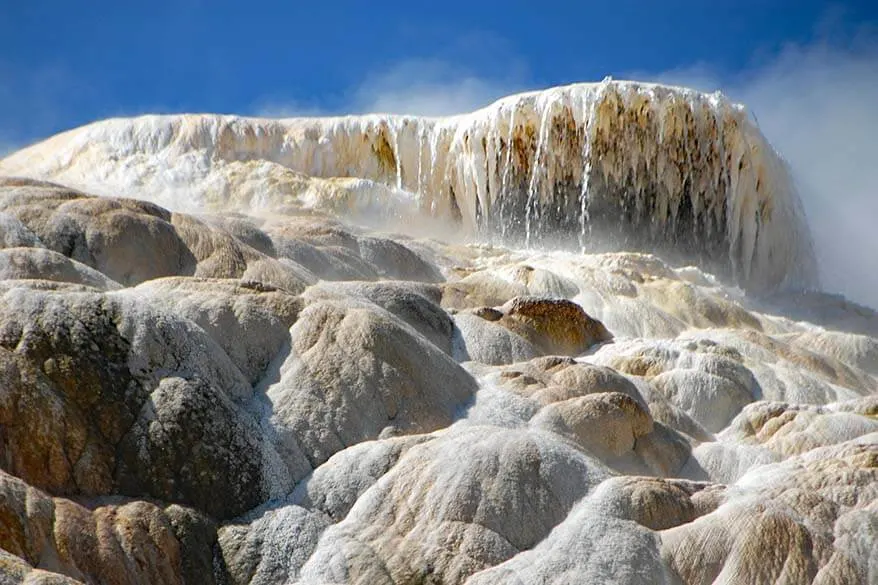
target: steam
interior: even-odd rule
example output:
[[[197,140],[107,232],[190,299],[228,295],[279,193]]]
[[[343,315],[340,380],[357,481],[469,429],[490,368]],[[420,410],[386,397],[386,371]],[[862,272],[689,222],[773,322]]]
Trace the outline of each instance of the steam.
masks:
[[[750,81],[741,91],[742,99],[750,105],[767,137],[789,161],[800,188],[815,241],[825,290],[840,292],[859,302],[878,308],[878,169],[878,42],[874,42],[863,52],[838,50],[825,45],[805,49],[792,47]]]
[[[663,82],[690,86],[709,91],[719,88],[732,98],[747,105],[767,138],[789,162],[797,182],[815,242],[823,286],[826,291],[841,293],[855,301],[878,309],[878,106],[878,36],[861,34],[852,44],[842,48],[826,40],[807,46],[790,45],[762,66],[725,83],[704,64],[651,77]]]
[[[878,307],[878,124],[878,36],[866,32],[844,47],[825,39],[807,46],[790,45],[743,74],[726,79],[704,63],[655,75],[635,74],[631,76],[710,91],[721,89],[731,98],[746,104],[768,139],[788,161],[795,176],[815,242],[824,290],[840,293],[857,302]],[[442,59],[408,59],[369,76],[352,91],[346,103],[336,110],[323,110],[292,104],[275,104],[260,111],[261,115],[280,116],[377,112],[437,116],[473,111],[509,94],[528,89],[521,76],[487,77],[462,68]]]
[[[704,63],[655,75],[631,74],[632,78],[644,78],[711,91],[720,88],[733,99],[747,104],[768,139],[789,162],[797,181],[814,238],[824,288],[878,309],[878,137],[878,34],[863,30],[854,41],[843,46],[826,38],[808,46],[790,45],[744,74],[727,78]],[[279,99],[263,100],[255,105],[252,112],[265,117],[282,117],[381,112],[439,116],[472,111],[504,96],[526,89],[527,72],[503,65],[515,60],[501,46],[494,60],[500,73],[484,74],[485,67],[475,70],[460,66],[464,60],[448,57],[407,59],[371,74],[349,92],[342,102],[330,107]],[[61,71],[47,70],[27,75],[0,66],[0,79],[9,82],[0,87],[0,109],[10,114],[0,137],[0,159],[25,142],[19,138],[52,134],[58,119],[74,107],[55,108],[74,81]],[[473,47],[460,46],[459,54]]]

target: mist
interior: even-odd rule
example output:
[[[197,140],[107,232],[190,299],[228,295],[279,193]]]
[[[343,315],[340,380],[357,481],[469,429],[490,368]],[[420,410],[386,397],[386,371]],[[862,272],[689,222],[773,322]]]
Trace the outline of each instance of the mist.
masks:
[[[825,45],[805,49],[790,48],[740,90],[741,99],[750,106],[766,136],[790,163],[800,191],[814,238],[824,287],[829,292],[840,292],[875,309],[878,305],[878,174],[878,43],[872,43],[865,52],[837,50]]]
[[[813,236],[824,289],[878,309],[878,113],[878,33],[864,29],[852,42],[839,43],[827,38],[808,45],[788,45],[775,55],[763,55],[759,64],[730,78],[715,71],[708,63],[655,74],[637,72],[625,77],[653,80],[710,91],[720,89],[733,100],[745,103],[765,135],[791,166]],[[407,59],[371,73],[350,89],[344,101],[332,108],[268,98],[255,104],[253,114],[270,117],[307,116],[378,112],[435,116],[471,112],[503,96],[529,89],[526,67],[504,67],[505,63],[516,60],[500,50],[492,76],[445,58]],[[0,134],[0,159],[22,144]],[[0,106],[12,99],[10,91],[0,91]]]
[[[867,29],[846,44],[834,43],[828,36],[810,45],[788,45],[774,55],[762,55],[759,64],[733,77],[722,76],[705,63],[657,74],[633,73],[630,78],[653,80],[710,91],[720,89],[731,99],[745,104],[769,141],[791,165],[814,240],[824,291],[842,294],[855,301],[878,309],[878,166],[878,35]],[[489,78],[439,59],[411,59],[367,76],[353,91],[342,112],[307,112],[313,114],[378,112],[434,116],[470,112],[503,96],[530,89],[518,74]]]
[[[878,309],[878,37],[872,34],[862,34],[846,46],[839,46],[825,40],[807,46],[789,45],[761,65],[729,81],[723,81],[706,66],[700,65],[663,73],[652,78],[663,82],[695,87],[707,91],[721,90],[732,99],[745,104],[767,138],[788,162],[795,178],[815,243],[823,289],[828,292],[840,293],[857,302]]]

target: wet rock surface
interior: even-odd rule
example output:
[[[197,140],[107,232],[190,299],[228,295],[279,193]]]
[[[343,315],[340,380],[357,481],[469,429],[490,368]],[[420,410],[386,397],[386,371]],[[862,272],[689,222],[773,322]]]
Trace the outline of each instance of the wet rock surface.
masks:
[[[155,164],[153,134],[124,134],[131,121],[110,121],[83,131],[92,139],[73,143],[70,135],[0,162],[0,174],[14,168],[37,178],[0,178],[0,583],[115,584],[319,584],[772,583],[865,584],[878,583],[878,352],[873,311],[815,293],[789,310],[734,287],[709,272],[734,238],[741,254],[721,271],[753,270],[735,281],[771,288],[778,263],[807,256],[773,157],[745,154],[766,178],[757,189],[739,168],[740,194],[727,183],[711,193],[711,169],[725,169],[716,145],[739,155],[740,137],[732,109],[708,116],[710,104],[658,89],[652,98],[608,84],[593,106],[601,123],[585,135],[568,90],[557,103],[517,97],[489,133],[472,116],[431,127],[347,118],[319,145],[323,122],[259,123],[195,116],[186,127],[167,117],[152,120],[177,140],[169,157],[198,209],[145,202],[144,186],[156,187],[154,199],[168,203]],[[686,248],[730,225],[697,267],[641,251],[579,252],[460,242],[452,232],[430,233],[443,213],[484,227],[513,215],[541,241],[552,224],[581,234],[581,155],[587,139],[603,159],[593,217],[629,210],[622,235],[638,229],[645,240],[664,243],[675,221],[687,228]],[[612,174],[635,160],[667,163],[664,152],[686,152],[676,129],[655,153],[650,136],[658,119],[715,136],[719,142],[700,139],[692,169],[666,168],[661,177]],[[660,208],[684,181],[710,204],[699,210],[669,207],[676,219],[650,224],[622,200],[647,197]],[[742,201],[775,202],[775,220],[754,241],[738,231]],[[412,147],[407,132],[434,132],[444,180],[426,172],[428,147]],[[360,172],[363,178],[309,176],[296,169],[320,160]],[[546,107],[545,143],[538,165],[553,172],[529,182],[541,124],[527,113]],[[104,157],[113,131],[131,138],[124,164]],[[100,195],[44,180],[76,177],[116,189]],[[490,176],[458,172],[475,148]],[[404,189],[418,183],[426,199],[415,217]],[[529,188],[531,209],[512,191],[514,183]],[[296,139],[277,152],[261,143]],[[196,153],[208,166],[191,167],[186,154]],[[776,226],[792,229],[788,248]]]

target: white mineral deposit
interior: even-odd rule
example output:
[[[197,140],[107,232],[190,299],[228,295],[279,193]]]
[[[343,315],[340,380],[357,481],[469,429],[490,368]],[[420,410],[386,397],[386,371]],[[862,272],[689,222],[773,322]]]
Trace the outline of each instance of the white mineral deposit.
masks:
[[[473,113],[442,118],[384,115],[275,119],[211,115],[154,115],[104,120],[60,134],[0,159],[0,584],[388,584],[877,584],[878,580],[878,312],[822,291],[811,236],[791,174],[742,104],[683,88],[608,79],[510,96]]]

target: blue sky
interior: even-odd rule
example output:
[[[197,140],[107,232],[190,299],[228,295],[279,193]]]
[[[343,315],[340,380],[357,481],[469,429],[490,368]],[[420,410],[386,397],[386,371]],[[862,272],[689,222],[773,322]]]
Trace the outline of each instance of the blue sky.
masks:
[[[194,0],[139,2],[95,0],[87,2],[34,0],[6,3],[0,14],[0,139],[8,144],[26,143],[55,132],[101,118],[150,112],[218,112],[248,114],[300,114],[390,109],[434,114],[470,108],[509,92],[605,77],[655,76],[669,71],[705,71],[720,84],[773,60],[787,45],[808,46],[827,38],[834,46],[847,47],[856,36],[878,23],[878,2],[831,4],[811,1],[747,0],[708,2],[627,0],[543,3],[518,1],[371,2],[221,1]]]

